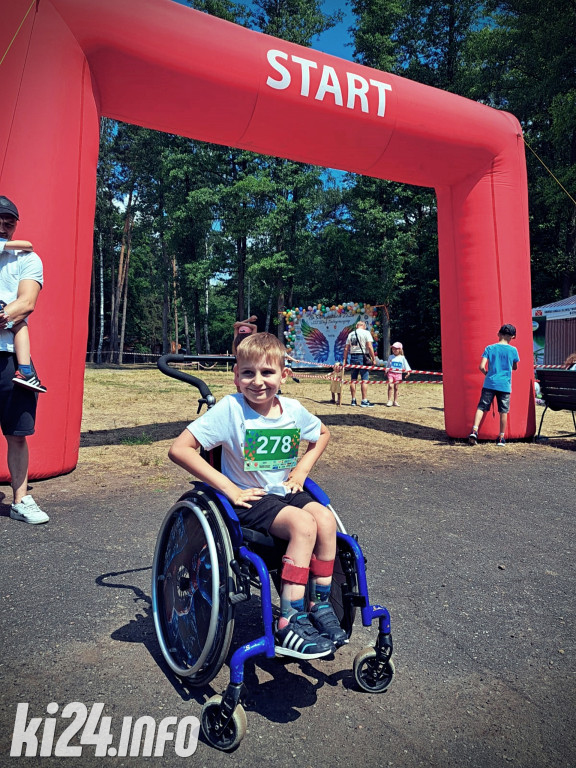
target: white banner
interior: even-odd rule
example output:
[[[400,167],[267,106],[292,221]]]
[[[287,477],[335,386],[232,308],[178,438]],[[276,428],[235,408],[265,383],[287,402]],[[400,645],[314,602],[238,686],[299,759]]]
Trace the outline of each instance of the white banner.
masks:
[[[370,314],[364,313],[354,314],[331,312],[325,314],[306,312],[295,316],[291,335],[292,357],[299,361],[307,361],[312,365],[301,367],[309,367],[320,364],[332,366],[337,362],[343,362],[343,354],[348,334],[354,330],[358,321],[362,320],[366,322],[367,329],[371,331],[375,318]]]

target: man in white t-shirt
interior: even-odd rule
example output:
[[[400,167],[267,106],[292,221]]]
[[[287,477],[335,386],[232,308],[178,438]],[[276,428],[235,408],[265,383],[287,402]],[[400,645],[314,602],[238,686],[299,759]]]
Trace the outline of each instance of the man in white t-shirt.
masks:
[[[343,356],[343,362],[345,366],[350,355],[350,365],[367,365],[366,355],[373,365],[375,364],[375,356],[373,348],[373,339],[371,333],[367,330],[365,321],[360,320],[356,325],[355,329],[348,335]],[[375,405],[367,399],[369,372],[367,369],[352,368],[350,372],[351,376],[350,386],[351,396],[351,406],[357,406],[356,393],[357,378],[360,373],[361,380],[361,389],[362,399],[360,405],[362,407],[372,407]]]
[[[43,267],[39,256],[33,252],[4,250],[4,242],[12,241],[19,218],[18,209],[12,201],[0,194],[0,295],[7,304],[0,316],[0,427],[7,442],[7,463],[14,497],[10,512],[10,518],[32,524],[46,523],[49,519],[48,515],[40,509],[28,491],[28,476],[29,458],[27,436],[34,434],[37,395],[33,390],[14,385],[13,380],[17,367],[14,351],[14,335],[9,328],[25,319],[33,312],[43,281]]]

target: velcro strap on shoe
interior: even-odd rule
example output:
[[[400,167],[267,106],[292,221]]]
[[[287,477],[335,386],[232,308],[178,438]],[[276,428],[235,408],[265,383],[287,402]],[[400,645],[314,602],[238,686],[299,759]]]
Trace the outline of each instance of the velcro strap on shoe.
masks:
[[[328,577],[333,575],[334,566],[335,560],[333,559],[329,561],[321,560],[312,555],[310,566],[310,572],[313,576],[322,577]]]
[[[300,585],[305,585],[308,583],[310,568],[297,566],[289,559],[283,558],[283,563],[281,577],[283,581]]]

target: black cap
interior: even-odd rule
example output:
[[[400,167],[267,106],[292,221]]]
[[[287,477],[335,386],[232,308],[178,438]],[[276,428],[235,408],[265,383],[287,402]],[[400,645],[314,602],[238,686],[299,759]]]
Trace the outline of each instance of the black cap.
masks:
[[[503,325],[502,325],[499,331],[500,336],[501,335],[507,335],[513,337],[517,336],[516,335],[516,327],[511,324],[505,324]]]
[[[18,210],[14,203],[4,196],[0,196],[0,215],[9,215],[14,216],[19,221],[19,215]]]

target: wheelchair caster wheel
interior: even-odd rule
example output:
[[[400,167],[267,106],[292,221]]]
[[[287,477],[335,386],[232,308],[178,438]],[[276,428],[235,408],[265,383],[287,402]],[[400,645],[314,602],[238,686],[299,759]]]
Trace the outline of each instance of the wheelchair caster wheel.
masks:
[[[211,746],[223,751],[231,751],[237,747],[246,733],[247,723],[246,714],[241,704],[237,705],[228,724],[222,729],[220,728],[222,695],[214,695],[203,705],[201,713],[201,724],[204,735]]]
[[[355,679],[360,688],[366,692],[375,693],[379,693],[384,692],[388,688],[392,681],[395,673],[395,668],[391,659],[381,661],[377,661],[377,654],[375,648],[366,648],[358,653],[354,660],[353,669]]]

